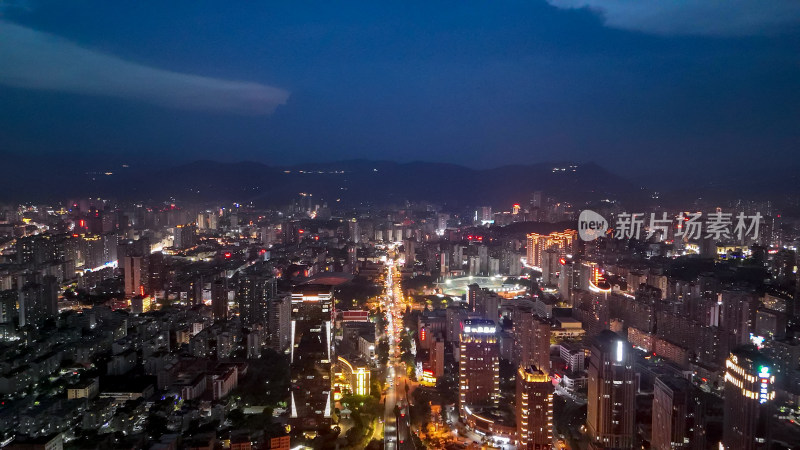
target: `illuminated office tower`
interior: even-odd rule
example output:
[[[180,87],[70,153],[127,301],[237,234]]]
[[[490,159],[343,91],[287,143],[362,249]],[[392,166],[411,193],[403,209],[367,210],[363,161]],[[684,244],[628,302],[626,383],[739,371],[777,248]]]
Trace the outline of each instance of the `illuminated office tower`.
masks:
[[[520,449],[533,449],[538,450],[551,449],[553,442],[552,428],[553,418],[553,394],[554,388],[549,376],[544,372],[533,366],[520,366],[517,374],[516,397],[516,412],[517,434]]]
[[[615,449],[633,449],[635,434],[635,397],[636,391],[631,346],[626,340],[615,333],[605,329],[595,340],[592,346],[588,370],[588,383],[587,428],[592,448]]]
[[[291,377],[290,422],[293,427],[305,430],[328,428],[331,423],[331,396],[333,380],[333,368],[332,363],[334,356],[333,327],[334,307],[332,290],[331,286],[315,285],[300,285],[292,292],[291,303],[290,363]]]
[[[462,417],[466,415],[466,408],[473,407],[496,406],[499,395],[499,357],[500,351],[495,321],[483,319],[465,319],[463,325],[460,336],[459,369],[459,406]]]
[[[747,450],[766,449],[770,448],[770,423],[772,419],[772,408],[775,396],[774,384],[775,378],[773,374],[771,361],[760,353],[754,346],[746,345],[733,350],[726,362],[726,368],[724,392],[725,401],[723,431],[723,444],[725,449]]]

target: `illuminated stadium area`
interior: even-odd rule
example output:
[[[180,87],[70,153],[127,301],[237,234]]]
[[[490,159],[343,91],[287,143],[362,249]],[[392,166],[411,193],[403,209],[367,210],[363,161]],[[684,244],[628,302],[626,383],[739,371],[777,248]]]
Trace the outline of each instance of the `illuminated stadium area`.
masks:
[[[466,277],[450,278],[436,285],[445,295],[458,296],[466,294],[469,285],[473,284],[477,284],[482,288],[486,288],[499,293],[499,294],[520,295],[524,294],[526,287],[520,284],[518,279],[511,278],[511,280],[516,280],[517,282],[507,284],[505,281],[510,278],[503,276],[486,277],[478,276],[464,276]]]

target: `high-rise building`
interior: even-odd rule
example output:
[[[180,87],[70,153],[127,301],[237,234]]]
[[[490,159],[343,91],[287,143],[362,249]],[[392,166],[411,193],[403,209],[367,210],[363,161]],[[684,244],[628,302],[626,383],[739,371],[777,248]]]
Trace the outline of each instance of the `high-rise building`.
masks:
[[[468,272],[470,276],[478,276],[480,273],[480,258],[477,256],[468,256]]]
[[[292,221],[286,221],[281,224],[282,242],[285,244],[292,244],[298,242],[298,234],[297,223]]]
[[[652,431],[651,448],[655,450],[668,450],[686,448],[698,448],[693,441],[695,423],[698,419],[693,394],[694,388],[690,382],[683,378],[668,376],[658,376],[654,385],[654,394],[652,410]]]
[[[447,223],[450,217],[449,214],[445,213],[438,213],[437,216],[437,230],[441,231],[442,232],[447,229]]]
[[[357,269],[358,265],[358,250],[356,246],[350,243],[347,247],[348,256],[347,263],[349,267],[351,273],[355,273]]]
[[[19,326],[39,327],[48,319],[56,318],[58,314],[58,295],[59,285],[56,278],[52,276],[45,276],[41,283],[30,283],[25,285],[22,289],[19,295]]]
[[[243,324],[249,326],[260,324],[266,325],[268,312],[268,302],[275,297],[276,291],[276,280],[271,277],[252,274],[248,274],[241,279],[238,295],[239,309],[239,314]]]
[[[17,239],[15,244],[16,250],[17,263],[22,265],[31,264],[40,264],[55,259],[53,241],[50,235],[44,234],[28,236]]]
[[[741,289],[727,289],[718,294],[718,302],[721,306],[721,310],[719,326],[723,329],[727,336],[728,343],[731,349],[749,342],[750,333],[754,331],[755,327],[756,312],[760,303],[757,295],[752,291]]]
[[[450,343],[459,341],[464,320],[470,317],[471,310],[468,310],[456,305],[447,306],[445,313],[445,338],[446,342]]]
[[[144,295],[144,289],[142,267],[142,256],[124,256],[122,259],[122,266],[124,274],[124,283],[125,297],[129,299],[138,295]]]
[[[482,317],[496,321],[499,319],[500,311],[500,306],[502,299],[497,293],[485,288],[483,288],[478,290],[474,300],[474,311]]]
[[[484,245],[479,245],[477,248],[478,253],[479,265],[479,273],[483,275],[488,275],[489,269],[489,264],[488,247]]]
[[[353,219],[348,222],[348,229],[349,241],[353,243],[359,243],[361,239],[361,233],[360,229],[359,224],[356,220],[357,219]]]
[[[551,248],[544,251],[542,255],[541,266],[537,266],[542,268],[542,284],[545,286],[554,286],[558,284],[558,276],[561,267],[560,260],[560,253],[557,249]]]
[[[448,277],[450,272],[449,252],[442,251],[439,256],[439,272],[442,277]]]
[[[462,270],[464,263],[464,247],[457,244],[453,246],[453,257],[450,263],[451,269]]]
[[[191,295],[191,303],[196,305],[204,303],[204,296],[205,284],[202,274],[191,281],[188,294]]]
[[[276,242],[276,232],[275,228],[271,225],[267,225],[260,228],[260,240],[263,245],[269,248]]]
[[[587,428],[591,444],[595,448],[630,449],[634,447],[635,427],[635,399],[636,389],[631,346],[626,340],[615,333],[605,329],[597,337],[592,345],[588,371],[588,383]]]
[[[280,294],[271,299],[268,306],[270,341],[271,348],[279,352],[283,352],[287,351],[289,347],[290,337],[291,312],[292,308],[291,301],[291,296],[287,294]]]
[[[516,396],[516,413],[517,435],[519,443],[518,448],[525,449],[545,450],[553,448],[553,436],[552,432],[553,416],[553,396],[554,388],[549,376],[544,372],[532,366],[520,366],[517,373]]]
[[[149,254],[148,269],[148,274],[147,287],[151,293],[158,291],[164,290],[165,280],[164,272],[165,266],[164,255],[161,251]]]
[[[460,335],[459,360],[459,409],[463,418],[466,413],[466,408],[473,407],[496,406],[499,396],[499,362],[500,350],[497,332],[497,327],[494,321],[483,319],[465,319],[463,323],[463,328]]]
[[[496,276],[500,275],[500,260],[499,258],[489,257],[488,260],[488,276]]]
[[[414,264],[416,257],[416,248],[415,250],[416,244],[414,239],[407,239],[404,241],[405,257],[405,264],[410,267]]]
[[[434,377],[438,378],[444,375],[444,363],[445,343],[444,338],[440,335],[436,335],[432,340],[429,356],[429,364],[433,373]]]
[[[523,367],[535,366],[545,373],[550,373],[550,343],[552,326],[547,320],[535,315],[530,307],[521,306],[514,309],[512,317],[514,340],[514,359],[516,364]]]
[[[476,282],[467,286],[467,302],[470,312],[475,310],[477,298],[480,293],[481,288]]]
[[[211,288],[211,296],[213,317],[215,321],[226,321],[228,318],[228,293],[227,278],[219,278],[212,283]]]
[[[531,200],[530,203],[531,208],[540,208],[543,206],[542,197],[542,191],[534,191],[531,196]]]
[[[475,218],[477,223],[484,223],[492,221],[492,206],[482,206],[477,210],[475,214]]]
[[[115,234],[111,233],[107,233],[100,235],[81,235],[77,243],[77,257],[80,263],[76,263],[76,267],[95,268],[106,265],[106,264],[117,260],[117,238]]]
[[[747,450],[766,449],[770,448],[770,424],[773,419],[774,389],[775,378],[772,372],[772,362],[751,345],[745,345],[733,350],[726,362],[724,395],[725,401],[723,427],[723,444],[725,449]]]
[[[294,427],[303,430],[327,428],[331,423],[331,397],[333,378],[333,367],[332,362],[335,357],[333,333],[334,304],[332,287],[320,285],[302,285],[295,288],[291,297],[291,319],[290,352],[291,390],[290,421]]]
[[[18,292],[14,290],[2,290],[0,293],[0,325],[11,325],[17,316],[17,310]]]
[[[560,257],[564,257],[569,254],[572,254],[577,235],[577,231],[568,229],[562,232],[554,232],[546,235],[535,233],[529,233],[527,236],[527,261],[529,265],[541,268],[543,264],[544,252],[549,249],[557,249]]]
[[[173,245],[175,248],[184,249],[192,247],[197,243],[197,225],[178,225],[174,230],[174,240]]]

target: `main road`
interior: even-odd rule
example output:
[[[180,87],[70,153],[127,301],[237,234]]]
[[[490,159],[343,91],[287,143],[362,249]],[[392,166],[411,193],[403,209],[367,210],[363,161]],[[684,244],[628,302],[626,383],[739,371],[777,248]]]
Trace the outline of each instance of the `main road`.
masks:
[[[400,360],[400,333],[403,326],[402,315],[402,299],[398,293],[400,288],[396,285],[397,275],[393,262],[391,260],[386,264],[385,293],[382,298],[382,308],[385,312],[387,321],[386,336],[389,342],[389,359],[387,363],[387,387],[385,399],[384,426],[384,449],[389,450],[400,450],[413,449],[414,445],[410,437],[408,406],[405,387],[407,383],[405,364]]]

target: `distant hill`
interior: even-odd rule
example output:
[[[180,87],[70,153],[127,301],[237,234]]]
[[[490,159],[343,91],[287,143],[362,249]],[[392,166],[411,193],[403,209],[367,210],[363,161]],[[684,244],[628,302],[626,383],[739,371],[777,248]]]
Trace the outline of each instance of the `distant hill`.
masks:
[[[608,198],[623,201],[629,205],[642,204],[651,194],[640,185],[612,173],[597,163],[554,162],[475,169],[453,164],[422,162],[400,163],[385,161],[351,160],[331,163],[313,163],[289,166],[273,166],[257,162],[222,163],[213,161],[199,161],[157,169],[115,166],[107,169],[76,170],[67,164],[53,168],[40,167],[29,161],[10,161],[0,173],[0,203],[37,201],[59,201],[77,197],[99,197],[133,200],[231,201],[250,202],[264,206],[286,204],[301,192],[309,193],[330,205],[399,204],[405,201],[425,200],[455,207],[480,205],[507,206],[515,202],[528,203],[532,191],[541,190],[548,196],[581,204]],[[755,174],[730,176],[726,182],[693,187],[676,179],[674,190],[661,193],[663,201],[669,199],[682,204],[705,193],[724,195],[728,198],[750,192],[763,196],[778,195],[796,195],[798,190],[797,173],[790,172],[780,177]]]
[[[449,164],[418,162],[407,163],[356,160],[322,164],[308,164],[292,166],[271,166],[254,162],[226,163],[200,161],[147,173],[131,169],[110,175],[95,175],[78,183],[72,183],[66,191],[73,195],[97,195],[131,200],[172,198],[195,201],[240,201],[266,205],[285,204],[301,192],[309,193],[329,203],[352,204],[365,203],[382,204],[421,200],[458,205],[509,205],[514,202],[527,202],[532,192],[539,189],[566,201],[583,201],[607,198],[630,198],[639,191],[637,186],[595,164],[554,163],[510,166],[480,170]],[[52,191],[63,197],[65,189]]]

